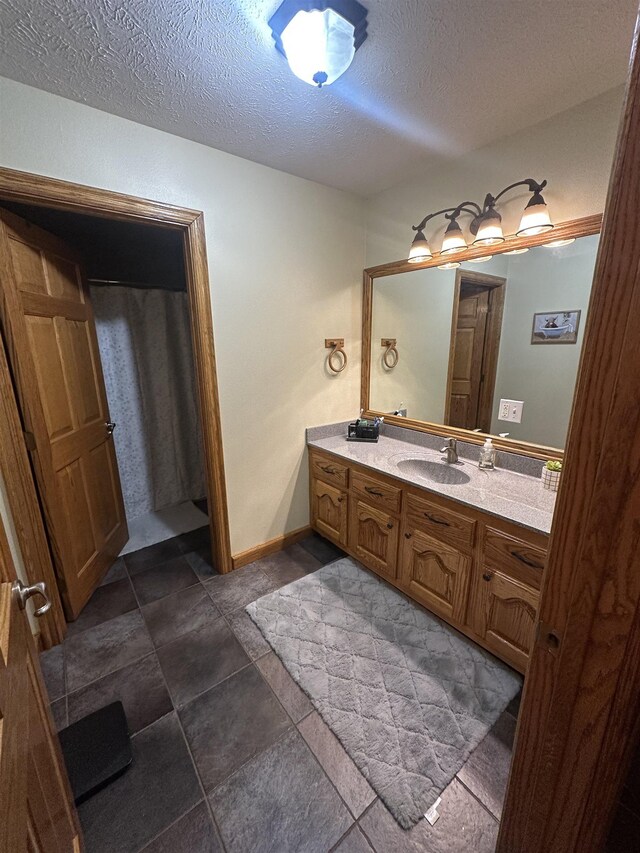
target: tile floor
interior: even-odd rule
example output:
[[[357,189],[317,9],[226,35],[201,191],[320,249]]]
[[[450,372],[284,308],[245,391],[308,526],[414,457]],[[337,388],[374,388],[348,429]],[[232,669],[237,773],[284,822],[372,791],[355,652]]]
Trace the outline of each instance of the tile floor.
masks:
[[[134,764],[122,777],[79,808],[88,853],[287,853],[294,850],[303,853],[381,853],[411,851],[490,853],[494,849],[515,726],[516,703],[506,711],[443,794],[439,820],[432,828],[423,820],[409,832],[402,831],[277,658],[242,608],[253,600],[342,556],[336,547],[315,535],[292,547],[223,577],[212,568],[206,527],[125,556],[115,564],[61,645],[40,656],[56,722],[59,729],[114,699],[122,699],[131,729]]]

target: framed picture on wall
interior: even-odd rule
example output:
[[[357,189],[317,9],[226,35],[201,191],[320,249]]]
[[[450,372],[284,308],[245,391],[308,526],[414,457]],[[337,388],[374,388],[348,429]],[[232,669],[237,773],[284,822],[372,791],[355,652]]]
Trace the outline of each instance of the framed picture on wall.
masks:
[[[571,310],[569,311],[553,311],[534,313],[531,342],[533,344],[576,344],[577,340],[581,310]]]

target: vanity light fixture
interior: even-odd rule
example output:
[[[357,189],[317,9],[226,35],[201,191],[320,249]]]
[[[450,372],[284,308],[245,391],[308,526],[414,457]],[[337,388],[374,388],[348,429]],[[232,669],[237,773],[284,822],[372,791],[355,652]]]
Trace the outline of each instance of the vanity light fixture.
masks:
[[[284,0],[269,21],[276,48],[287,60],[292,71],[299,79],[319,88],[332,83],[348,69],[357,50],[367,37],[367,9],[356,0]]]
[[[418,263],[435,257],[423,232],[428,221],[443,214],[449,221],[439,255],[452,255],[467,248],[467,242],[458,221],[461,214],[469,214],[473,217],[468,228],[473,238],[472,247],[491,247],[505,242],[502,226],[502,218],[496,207],[497,202],[507,193],[517,187],[526,186],[532,195],[523,212],[517,236],[532,236],[553,229],[546,203],[540,192],[548,185],[546,179],[540,183],[529,178],[512,184],[502,190],[495,196],[487,194],[482,207],[473,201],[465,201],[455,207],[446,208],[426,216],[418,225],[412,226],[416,233],[408,259],[410,263]],[[490,259],[492,255],[486,255],[472,262],[479,263]],[[525,248],[513,250],[506,254],[518,254],[528,250]],[[448,263],[438,268],[453,268]]]
[[[561,239],[542,244],[544,248],[556,248],[565,246],[575,242],[575,237],[571,238]]]

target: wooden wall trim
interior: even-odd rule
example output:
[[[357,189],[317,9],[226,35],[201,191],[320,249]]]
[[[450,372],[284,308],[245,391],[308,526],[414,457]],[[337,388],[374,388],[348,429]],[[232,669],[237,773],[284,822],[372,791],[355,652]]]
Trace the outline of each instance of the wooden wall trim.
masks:
[[[363,275],[361,386],[361,408],[367,416],[384,416],[386,423],[393,425],[444,436],[452,436],[471,444],[483,444],[485,435],[468,430],[415,419],[394,416],[371,408],[370,393],[372,317],[373,313],[373,283],[376,278],[438,266],[442,259],[437,256],[430,260],[412,265],[405,259],[365,269]],[[497,255],[517,248],[538,246],[550,241],[573,237],[577,238],[600,233],[602,225],[602,214],[565,221],[555,226],[554,231],[531,237],[510,237],[504,244],[492,248],[492,254]],[[510,438],[492,437],[494,445],[497,449],[541,459],[564,459],[563,449]],[[468,249],[456,256],[456,260],[465,261],[488,254],[486,247]]]
[[[199,211],[0,167],[0,202],[8,200],[126,221],[137,221],[183,231],[195,367],[206,459],[213,558],[219,571],[228,573],[232,568],[224,463],[209,284],[203,214]],[[0,468],[4,475],[13,514],[29,571],[35,580],[45,579],[53,586],[52,568],[46,539],[42,548],[44,529],[30,466],[26,470],[12,461],[26,453],[21,429],[16,431],[20,418],[8,371],[0,362],[0,393],[2,397],[0,412]],[[42,639],[46,646],[62,639],[65,622],[59,631],[50,628],[50,634]],[[13,392],[10,399],[6,392],[9,386]]]
[[[639,29],[636,25],[630,75],[608,196],[582,355],[582,362],[540,605],[538,640],[528,669],[511,774],[497,849],[498,853],[544,853],[558,849],[566,853],[595,853],[603,847],[629,756],[637,741],[640,710],[640,375],[636,367],[640,324],[640,221],[636,214],[640,188],[640,84]]]
[[[298,542],[312,532],[310,524],[290,532],[279,536],[237,554],[233,555],[233,569],[240,568],[266,556],[273,554],[286,548]]]

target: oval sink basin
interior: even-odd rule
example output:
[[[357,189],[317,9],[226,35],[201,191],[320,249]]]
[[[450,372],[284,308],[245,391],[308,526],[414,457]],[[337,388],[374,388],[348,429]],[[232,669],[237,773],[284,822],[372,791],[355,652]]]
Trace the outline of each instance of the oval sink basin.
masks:
[[[457,466],[442,462],[437,462],[419,458],[414,459],[405,459],[398,462],[396,467],[402,472],[411,476],[425,478],[438,483],[448,485],[460,485],[470,482],[470,477]]]

